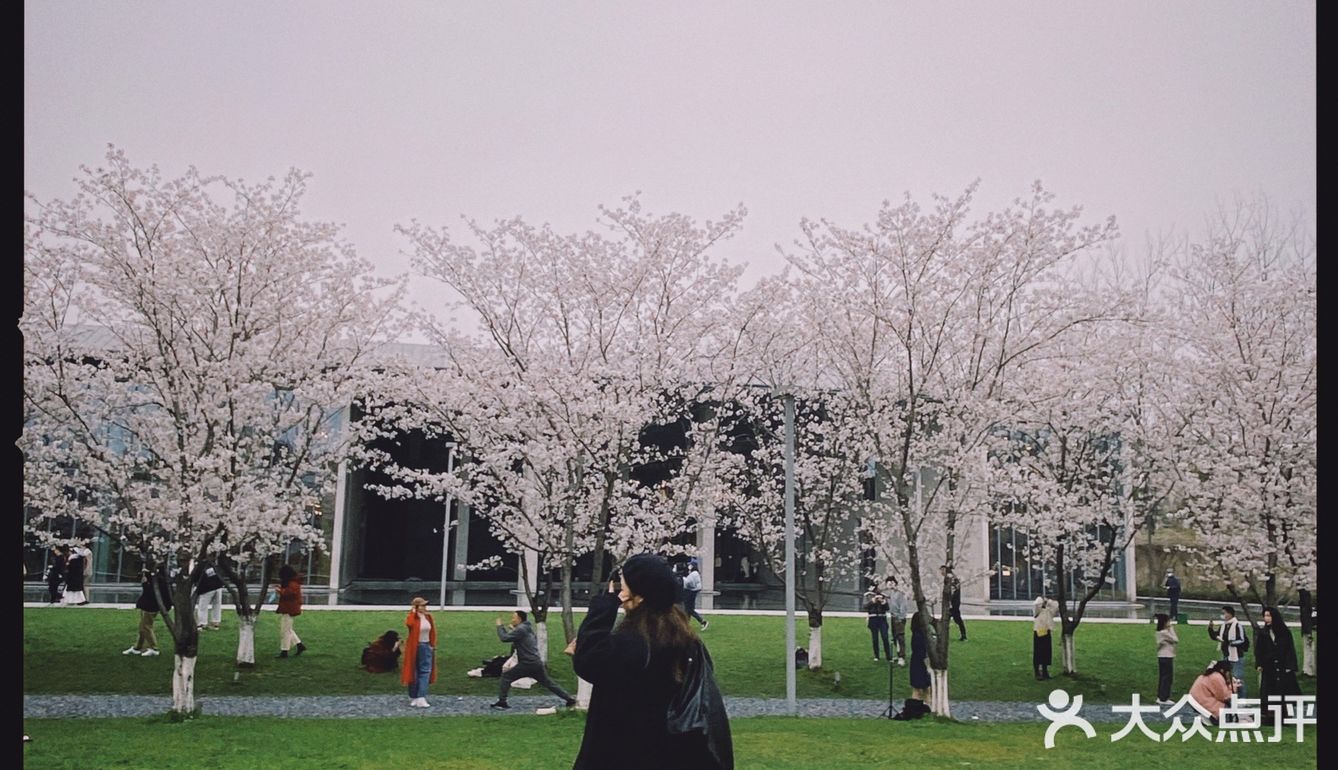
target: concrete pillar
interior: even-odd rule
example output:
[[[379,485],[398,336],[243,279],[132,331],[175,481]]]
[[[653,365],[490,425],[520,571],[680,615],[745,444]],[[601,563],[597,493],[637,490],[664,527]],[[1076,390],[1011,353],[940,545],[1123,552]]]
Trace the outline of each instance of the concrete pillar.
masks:
[[[713,609],[715,596],[715,541],[716,531],[714,518],[698,522],[696,535],[697,539],[698,555],[702,584],[702,588],[697,600],[697,606],[702,609]]]
[[[454,581],[462,583],[467,580],[468,549],[471,512],[470,507],[467,503],[457,501],[455,505],[456,509],[455,541],[454,550],[454,563],[452,577]],[[451,605],[465,605],[466,593],[463,587],[451,592]]]

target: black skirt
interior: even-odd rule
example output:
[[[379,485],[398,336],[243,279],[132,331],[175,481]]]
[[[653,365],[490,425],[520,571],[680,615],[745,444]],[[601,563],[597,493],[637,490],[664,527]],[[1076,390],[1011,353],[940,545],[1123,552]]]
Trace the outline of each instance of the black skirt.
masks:
[[[1047,666],[1051,665],[1052,655],[1052,633],[1043,636],[1033,631],[1033,666]]]

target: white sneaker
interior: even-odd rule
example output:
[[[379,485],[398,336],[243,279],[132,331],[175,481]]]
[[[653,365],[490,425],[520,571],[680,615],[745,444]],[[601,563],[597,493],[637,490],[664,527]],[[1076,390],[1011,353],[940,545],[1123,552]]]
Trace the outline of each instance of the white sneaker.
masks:
[[[156,649],[146,649],[145,651],[141,652],[141,656],[150,657],[157,656],[161,653]]]
[[[901,666],[905,666],[905,662],[904,658],[900,657],[899,656],[896,660],[896,665]]]
[[[133,647],[123,650],[123,655],[141,655],[140,651]]]
[[[419,708],[430,708],[431,704],[424,698],[420,698]]]
[[[1157,700],[1157,704],[1161,706],[1170,706],[1175,705],[1175,701],[1167,700]]]

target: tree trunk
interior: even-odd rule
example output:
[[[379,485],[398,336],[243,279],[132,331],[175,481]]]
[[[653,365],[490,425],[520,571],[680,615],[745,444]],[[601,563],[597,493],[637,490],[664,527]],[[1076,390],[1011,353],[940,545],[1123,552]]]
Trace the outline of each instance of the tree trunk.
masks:
[[[948,682],[948,670],[931,669],[930,709],[934,715],[951,718]]]
[[[535,632],[539,655],[546,665],[548,656],[548,630],[546,620],[535,623]]]
[[[570,558],[562,566],[562,579],[560,593],[562,606],[561,617],[564,634],[564,641],[568,643],[576,637],[576,629],[574,621],[573,592],[573,564]]]
[[[255,652],[254,637],[256,617],[242,614],[239,618],[239,629],[238,644],[236,656],[236,666],[240,668],[255,668]]]
[[[1312,677],[1316,676],[1316,660],[1313,634],[1307,634],[1302,637],[1303,643],[1303,661],[1302,674]]]
[[[581,710],[588,710],[590,699],[593,689],[593,685],[588,681],[578,677],[578,691],[576,695],[577,703],[577,708]]]
[[[821,625],[809,625],[808,669],[815,671],[821,669],[822,663],[822,629]]]
[[[197,657],[177,654],[174,658],[173,683],[173,700],[172,711],[177,714],[188,715],[196,710],[193,690],[195,678],[194,674]]]
[[[1073,633],[1064,633],[1062,636],[1062,650],[1064,674],[1077,674],[1076,663],[1075,642]]]

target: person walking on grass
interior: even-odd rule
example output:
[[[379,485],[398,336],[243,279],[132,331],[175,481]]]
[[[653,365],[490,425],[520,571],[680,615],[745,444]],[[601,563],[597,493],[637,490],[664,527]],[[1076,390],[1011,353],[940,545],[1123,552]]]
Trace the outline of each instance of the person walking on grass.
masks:
[[[62,605],[85,605],[89,603],[85,593],[87,572],[91,556],[91,552],[80,543],[70,548],[65,564],[65,590],[62,597]]]
[[[1176,654],[1178,639],[1176,632],[1176,622],[1174,617],[1159,612],[1155,617],[1157,625],[1156,635],[1158,664],[1158,705],[1167,706],[1175,704],[1170,698],[1173,677],[1174,659]]]
[[[683,577],[684,600],[684,609],[686,613],[700,624],[701,630],[706,630],[709,624],[696,610],[696,601],[702,586],[702,580],[699,568],[699,561],[695,558],[691,558],[688,564],[688,573]]]
[[[173,606],[168,582],[165,575],[160,572],[155,581],[150,579],[149,572],[141,572],[141,592],[136,602],[138,618],[138,636],[135,645],[123,651],[123,655],[133,655],[152,657],[160,655],[157,644],[154,628],[155,618],[160,611],[160,606],[163,611],[170,610]],[[154,582],[157,583],[156,592]],[[159,595],[162,600],[160,604]]]
[[[280,616],[280,651],[277,658],[288,658],[290,649],[296,644],[294,655],[300,655],[306,650],[306,646],[298,636],[293,627],[295,617],[301,614],[303,600],[301,591],[302,577],[291,565],[285,564],[279,569],[278,602],[277,612]]]
[[[945,565],[941,569],[941,573],[951,586],[950,601],[950,617],[956,624],[959,630],[959,642],[967,641],[966,629],[960,612],[961,596],[961,584],[959,579],[954,575],[949,567]]]
[[[49,602],[54,605],[61,603],[62,593],[61,586],[65,579],[66,549],[58,544],[51,547],[51,553],[45,576],[48,589]]]
[[[411,601],[411,607],[404,624],[408,630],[403,646],[403,667],[401,673],[401,682],[408,687],[409,707],[428,708],[432,705],[426,699],[429,685],[435,682],[437,669],[435,659],[435,650],[437,642],[437,629],[431,615],[427,610],[427,600],[421,597],[414,597]]]
[[[518,610],[512,614],[510,625],[505,627],[501,618],[495,618],[495,628],[500,641],[511,643],[517,659],[516,665],[502,674],[499,686],[499,699],[490,707],[497,710],[509,709],[508,699],[510,688],[516,680],[526,677],[533,678],[564,701],[567,707],[576,706],[576,700],[551,678],[539,653],[537,639],[524,611]]]

